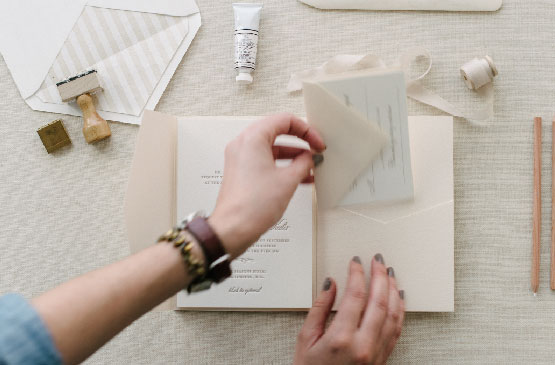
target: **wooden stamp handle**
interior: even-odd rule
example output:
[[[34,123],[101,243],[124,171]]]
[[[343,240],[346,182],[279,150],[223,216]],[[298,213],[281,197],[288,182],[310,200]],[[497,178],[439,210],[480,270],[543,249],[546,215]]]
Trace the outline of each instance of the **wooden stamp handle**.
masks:
[[[83,133],[85,138],[88,143],[92,143],[111,136],[111,131],[108,124],[97,112],[93,102],[93,98],[88,94],[84,94],[77,97],[77,102],[83,113],[84,122],[83,127]]]

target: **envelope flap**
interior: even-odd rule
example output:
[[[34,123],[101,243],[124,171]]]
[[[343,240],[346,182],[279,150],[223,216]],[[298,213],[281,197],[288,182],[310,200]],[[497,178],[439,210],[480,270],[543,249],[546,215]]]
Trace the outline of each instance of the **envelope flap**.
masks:
[[[86,5],[111,9],[126,10],[140,12],[154,13],[175,16],[187,16],[199,12],[199,10],[194,0],[182,0],[178,1],[172,0],[158,0],[154,1],[148,0],[89,0]]]
[[[134,253],[154,244],[159,236],[165,232],[175,224],[175,166],[177,121],[175,117],[152,111],[145,111],[137,139],[125,201],[124,213],[131,253]]]
[[[59,0],[55,1],[28,0],[24,1],[5,1],[0,12],[0,50],[22,96],[24,100],[37,91],[73,26],[81,13],[86,0]]]
[[[22,97],[26,100],[39,89],[74,25],[82,12],[85,5],[115,9],[154,13],[175,16],[187,16],[200,12],[194,0],[160,0],[156,1],[142,0],[51,0],[47,1],[37,0],[5,1],[0,12],[0,52],[3,56]]]
[[[315,170],[315,182],[318,204],[319,208],[326,208],[335,206],[338,202],[348,191],[351,185],[364,169],[368,167],[387,142],[387,138],[376,124],[366,119],[355,110],[346,106],[337,98],[317,83],[305,82],[303,86],[303,91],[308,123],[315,127],[322,136],[328,148],[324,153],[324,163]]]

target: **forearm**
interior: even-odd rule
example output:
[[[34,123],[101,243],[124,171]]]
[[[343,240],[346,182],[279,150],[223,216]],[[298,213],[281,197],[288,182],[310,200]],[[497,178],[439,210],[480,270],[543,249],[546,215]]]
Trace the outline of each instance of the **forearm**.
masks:
[[[117,263],[82,276],[46,293],[32,302],[48,327],[65,362],[74,363],[83,360],[133,321],[189,284],[192,279],[181,255],[171,244],[159,244]],[[274,142],[277,136],[283,134],[294,135],[307,141],[314,151],[322,152],[326,147],[321,137],[302,120],[289,114],[281,114],[256,122],[227,146],[224,166],[225,176],[222,182],[216,206],[209,222],[213,230],[209,245],[212,249],[206,251],[209,256],[220,255],[224,250],[232,260],[240,255],[282,216],[299,183],[305,181],[314,165],[310,152],[274,149]],[[211,265],[218,257],[212,257],[210,262],[206,262],[200,247],[194,244],[193,254],[197,260],[192,261],[187,249],[183,254],[191,265],[191,272],[198,274],[201,269],[197,266],[201,261]],[[220,280],[230,273],[224,260],[220,270],[215,279]],[[277,167],[275,159],[293,159],[287,167]],[[214,249],[215,235],[219,239],[221,246]]]
[[[34,305],[52,334],[56,345],[66,363],[74,363],[84,360],[105,343],[140,316],[184,288],[190,282],[184,262],[179,252],[169,244],[158,244],[123,260],[106,267],[81,276],[50,291],[33,300]],[[194,250],[201,250],[196,245]]]

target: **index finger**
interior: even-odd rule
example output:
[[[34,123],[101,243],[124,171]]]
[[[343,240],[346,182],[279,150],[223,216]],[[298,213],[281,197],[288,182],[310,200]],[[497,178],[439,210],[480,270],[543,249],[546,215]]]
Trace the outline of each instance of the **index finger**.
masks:
[[[257,127],[262,134],[273,144],[277,136],[285,134],[292,135],[302,139],[309,143],[310,147],[320,152],[326,149],[324,141],[317,131],[303,120],[289,113],[281,113],[263,119],[257,122]]]

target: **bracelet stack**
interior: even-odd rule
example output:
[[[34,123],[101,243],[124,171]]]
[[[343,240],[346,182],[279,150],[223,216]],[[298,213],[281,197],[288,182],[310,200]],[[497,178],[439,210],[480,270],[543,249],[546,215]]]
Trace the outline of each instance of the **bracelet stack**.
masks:
[[[180,251],[187,267],[188,273],[192,280],[187,289],[189,293],[208,289],[214,283],[219,283],[231,275],[230,263],[229,259],[230,255],[226,253],[222,243],[206,219],[199,213],[193,213],[186,218],[179,224],[167,232],[159,238],[158,242],[169,242]],[[194,257],[192,250],[195,244],[198,244],[204,255],[204,260]]]

